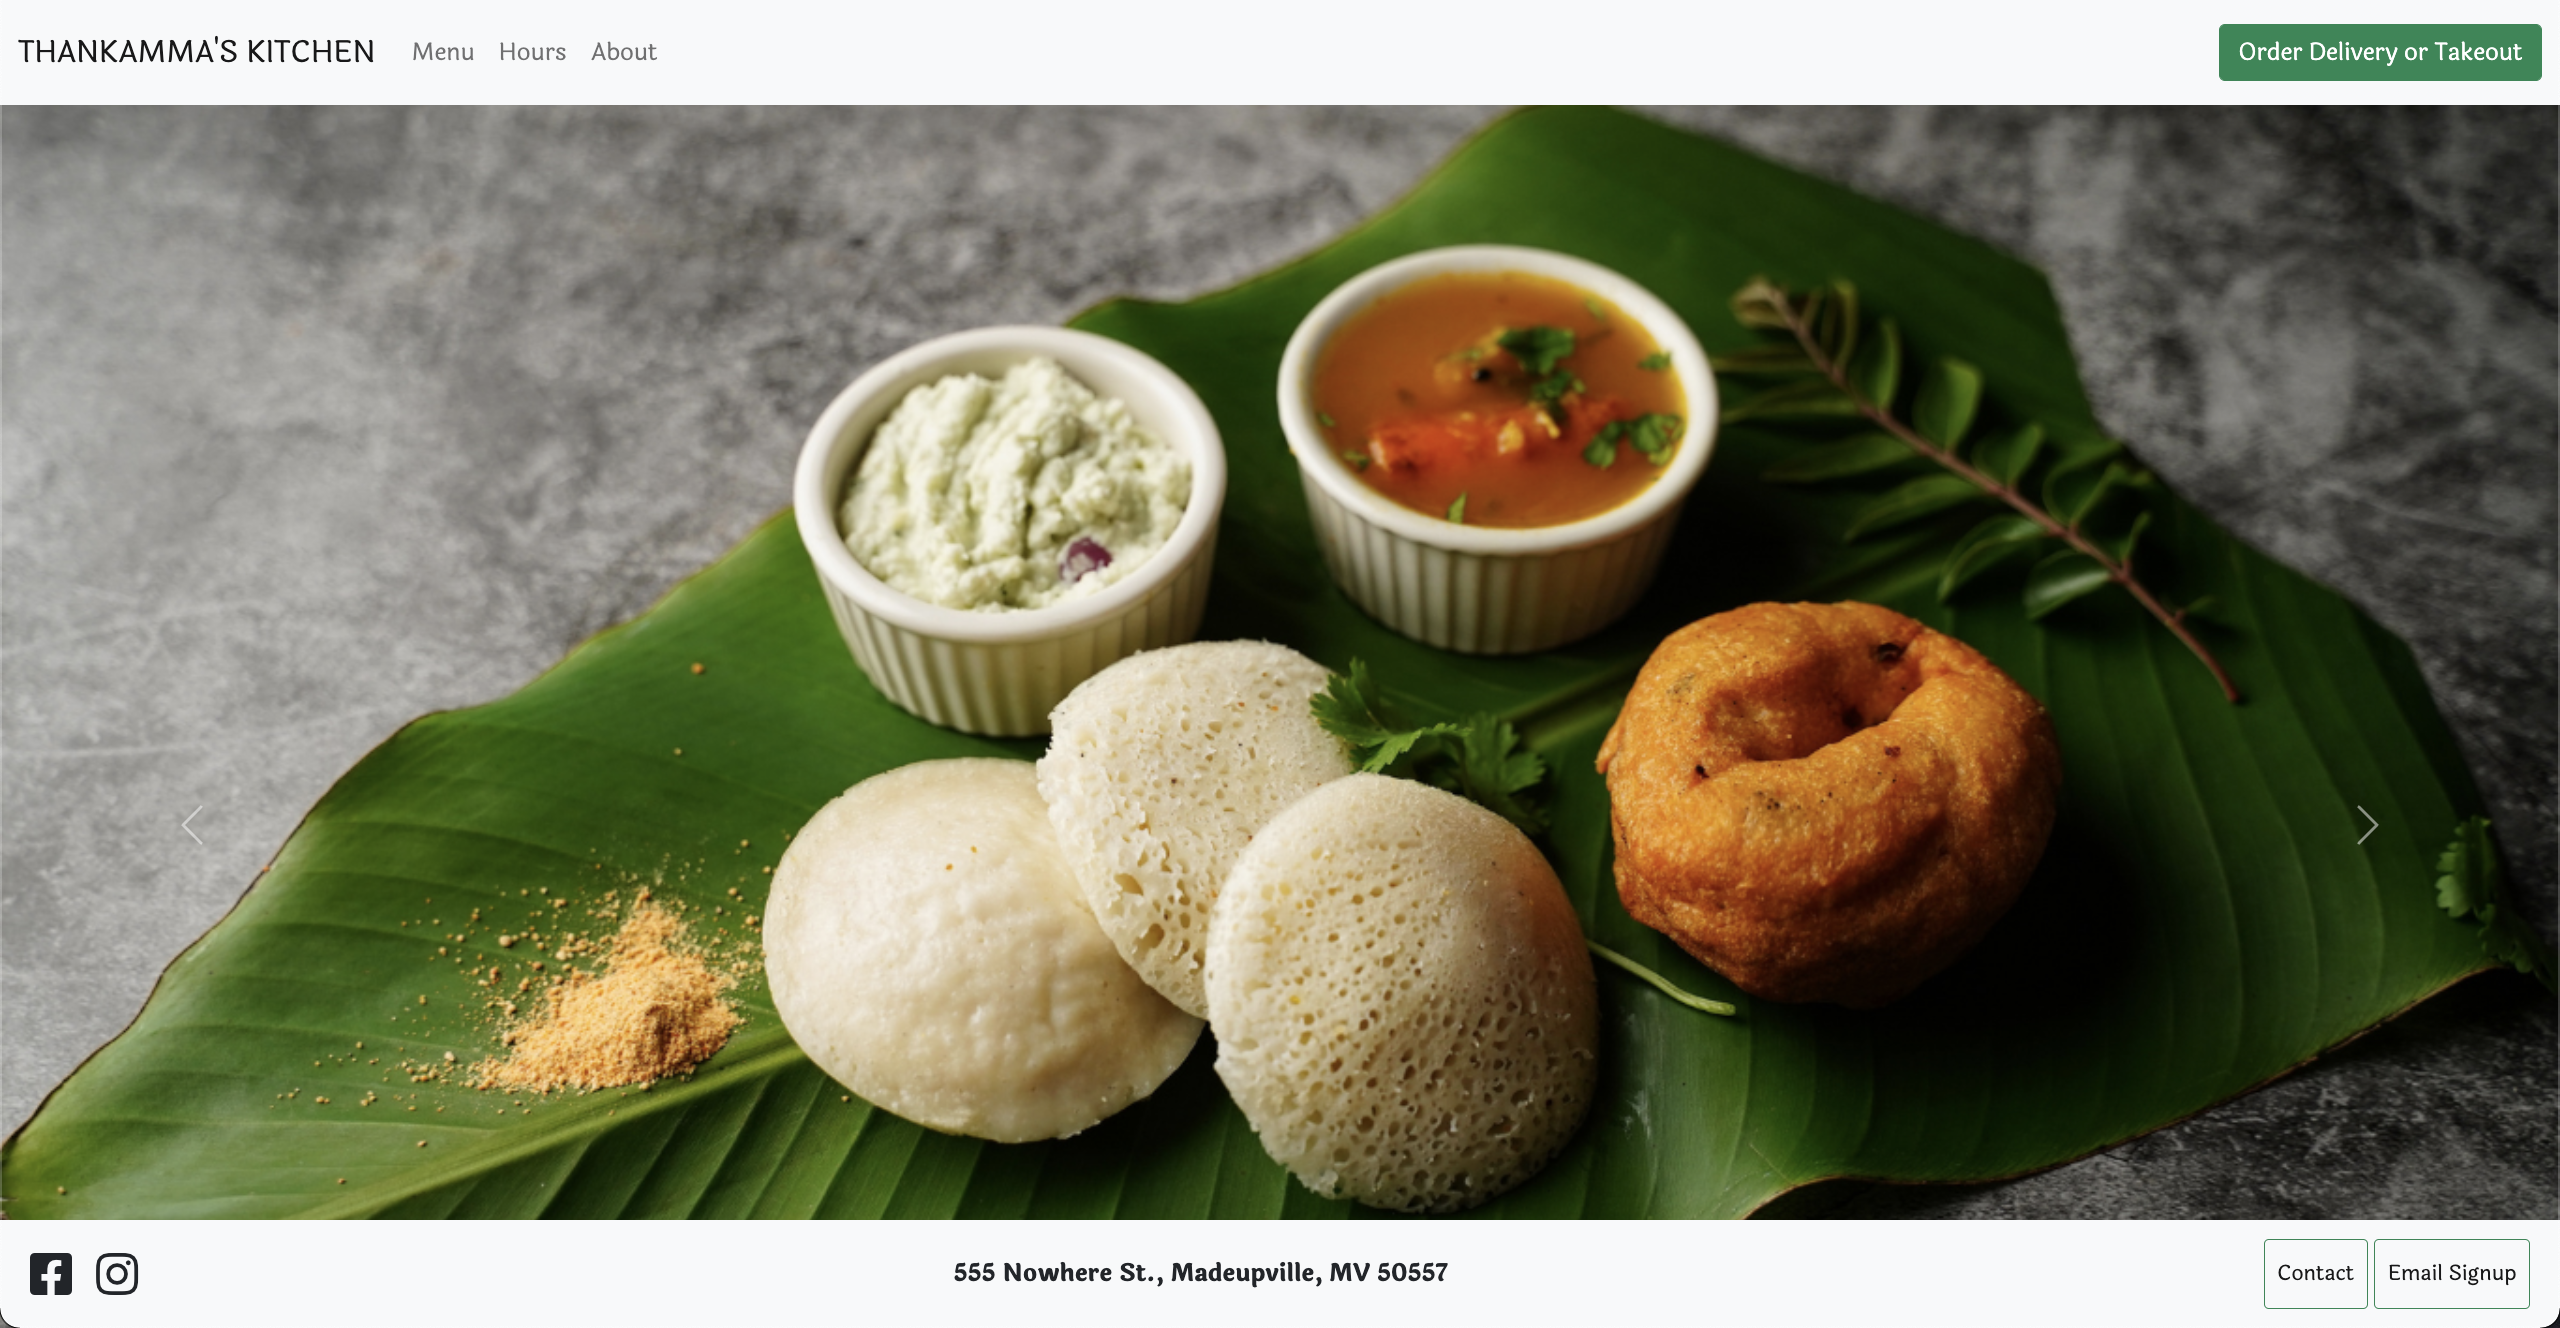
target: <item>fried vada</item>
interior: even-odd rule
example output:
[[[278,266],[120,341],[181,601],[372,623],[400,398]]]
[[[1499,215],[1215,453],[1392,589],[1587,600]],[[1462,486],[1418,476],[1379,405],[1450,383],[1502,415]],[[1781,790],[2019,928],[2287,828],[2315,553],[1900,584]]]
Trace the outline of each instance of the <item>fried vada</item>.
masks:
[[[1904,995],[1974,945],[2013,903],[2043,852],[2061,784],[2059,752],[2043,706],[1971,647],[1878,605],[1762,603],[1706,618],[1667,637],[1644,666],[1597,759],[1610,793],[1618,888],[1628,911],[1757,998],[1873,1008]]]

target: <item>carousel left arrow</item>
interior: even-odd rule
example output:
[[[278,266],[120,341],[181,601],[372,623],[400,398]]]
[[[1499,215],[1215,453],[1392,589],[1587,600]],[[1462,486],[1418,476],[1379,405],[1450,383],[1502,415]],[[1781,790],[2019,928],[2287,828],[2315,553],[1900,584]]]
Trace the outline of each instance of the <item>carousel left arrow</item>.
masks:
[[[205,842],[191,830],[191,823],[194,815],[199,814],[204,809],[201,804],[182,821],[182,827],[200,846]]]

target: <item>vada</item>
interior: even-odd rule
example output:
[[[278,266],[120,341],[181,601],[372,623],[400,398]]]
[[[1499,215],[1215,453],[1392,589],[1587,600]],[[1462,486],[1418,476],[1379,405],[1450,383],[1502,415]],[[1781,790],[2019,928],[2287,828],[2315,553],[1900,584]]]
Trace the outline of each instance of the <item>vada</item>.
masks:
[[[1904,995],[1973,946],[2014,902],[2045,848],[2062,780],[2053,730],[2042,705],[1971,647],[1880,606],[1762,603],[1706,618],[1668,636],[1644,666],[1597,759],[1609,789],[1619,892],[1632,917],[1664,933],[1746,992],[1765,999],[1874,1008]]]

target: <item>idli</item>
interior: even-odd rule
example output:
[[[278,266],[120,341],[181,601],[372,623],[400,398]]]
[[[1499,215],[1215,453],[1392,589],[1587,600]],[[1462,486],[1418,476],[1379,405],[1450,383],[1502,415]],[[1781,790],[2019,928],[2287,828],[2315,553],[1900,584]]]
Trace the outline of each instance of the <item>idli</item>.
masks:
[[[766,965],[776,1010],[813,1062],[863,1099],[936,1130],[1009,1143],[1074,1135],[1151,1093],[1187,1057],[1202,1023],[1161,998],[1129,968],[1095,922],[1068,870],[1028,763],[966,758],[916,763],[865,780],[828,804],[800,831],[776,868],[764,928]]]
[[[1207,996],[1219,1047],[1216,1069],[1269,1153],[1316,1193],[1411,1212],[1448,1212],[1473,1206],[1516,1186],[1544,1165],[1576,1131],[1594,1094],[1597,1036],[1595,980],[1579,926],[1552,867],[1512,824],[1466,799],[1413,781],[1361,774],[1324,785],[1267,825],[1228,876],[1208,938]]]
[[[1327,670],[1291,649],[1263,642],[1230,641],[1192,644],[1136,654],[1081,683],[1052,711],[1050,746],[1038,764],[1039,789],[1085,899],[1127,963],[1170,1001],[1196,1016],[1206,1011],[1202,972],[1205,939],[1223,879],[1262,825],[1310,791],[1352,771],[1344,745],[1316,722],[1309,701],[1327,685]]]

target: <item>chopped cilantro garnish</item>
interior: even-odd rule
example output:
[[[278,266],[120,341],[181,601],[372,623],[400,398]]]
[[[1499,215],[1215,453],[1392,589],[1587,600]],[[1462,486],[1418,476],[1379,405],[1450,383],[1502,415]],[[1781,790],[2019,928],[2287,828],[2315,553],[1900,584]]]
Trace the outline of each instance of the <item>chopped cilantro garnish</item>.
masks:
[[[1446,513],[1446,519],[1452,523],[1464,524],[1468,495],[1462,491],[1450,504]]]
[[[1669,414],[1650,413],[1631,420],[1612,420],[1597,431],[1583,454],[1586,461],[1595,466],[1604,468],[1614,463],[1618,442],[1627,441],[1657,465],[1666,464],[1670,450],[1679,437],[1682,425],[1681,417]]]
[[[1328,430],[1337,427],[1337,422],[1327,413],[1318,410],[1315,417],[1320,425]]]
[[[1671,363],[1671,358],[1667,352],[1657,351],[1638,360],[1638,367],[1644,370],[1658,372],[1668,369]]]
[[[1604,325],[1609,322],[1609,317],[1606,307],[1602,305],[1596,297],[1585,296],[1583,304],[1587,312]]]
[[[1532,385],[1529,394],[1530,403],[1541,406],[1551,406],[1567,395],[1584,391],[1585,387],[1581,380],[1569,371],[1558,370],[1547,374]]]
[[[1338,454],[1342,460],[1356,471],[1365,471],[1371,463],[1371,459],[1366,453],[1351,449],[1344,449]]]
[[[1496,343],[1516,357],[1534,379],[1527,394],[1530,403],[1546,408],[1551,420],[1562,423],[1552,407],[1566,395],[1585,390],[1581,379],[1559,367],[1562,360],[1574,353],[1576,334],[1566,329],[1543,325],[1519,329],[1507,329],[1498,335]]]
[[[1650,413],[1633,420],[1628,427],[1628,440],[1657,465],[1664,464],[1682,429],[1682,418],[1676,415],[1660,413]]]
[[[1542,325],[1499,331],[1494,343],[1514,356],[1533,379],[1528,391],[1529,403],[1541,407],[1552,422],[1561,427],[1563,421],[1555,406],[1563,397],[1586,390],[1580,378],[1560,367],[1562,361],[1574,353],[1577,335],[1568,329]]]
[[[1391,710],[1363,661],[1353,659],[1347,675],[1332,675],[1326,690],[1311,698],[1311,709],[1320,726],[1347,743],[1360,771],[1415,779],[1471,799],[1533,835],[1544,830],[1548,819],[1537,789],[1547,774],[1542,758],[1521,748],[1518,733],[1510,723],[1483,712],[1460,721],[1415,726]]]
[[[1516,357],[1532,375],[1544,376],[1553,372],[1561,361],[1573,353],[1576,339],[1572,330],[1548,326],[1534,326],[1529,328],[1505,329],[1496,337],[1496,344]]]

